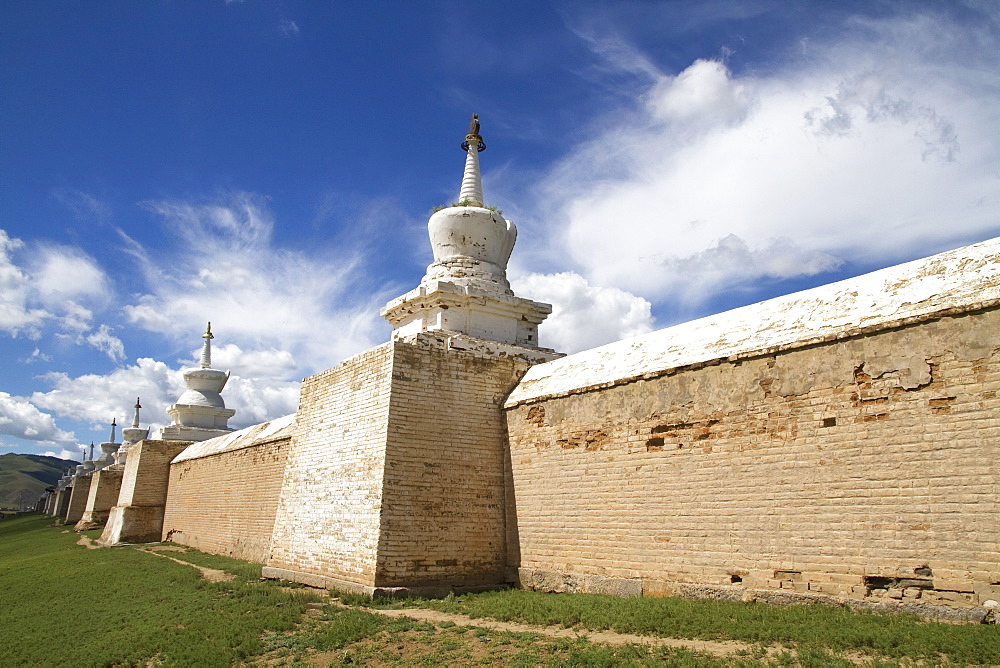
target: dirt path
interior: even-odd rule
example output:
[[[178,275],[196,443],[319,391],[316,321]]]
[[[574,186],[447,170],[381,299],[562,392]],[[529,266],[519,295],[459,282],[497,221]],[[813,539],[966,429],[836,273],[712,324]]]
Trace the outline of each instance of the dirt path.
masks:
[[[165,551],[178,551],[183,552],[185,549],[173,546],[158,546],[147,548],[137,548],[141,551],[161,557],[166,558],[179,564],[189,566],[198,570],[205,579],[211,582],[224,582],[234,580],[236,576],[217,569],[213,569],[196,565],[161,553]]]
[[[97,544],[97,542],[90,538],[86,536],[81,536],[77,542],[77,544],[85,547],[88,549],[99,549],[101,546]]]
[[[379,609],[363,607],[364,611],[391,617],[406,617],[433,623],[450,622],[458,626],[470,626],[492,630],[519,633],[534,633],[555,638],[583,638],[591,642],[613,645],[634,644],[648,646],[677,648],[719,656],[728,656],[738,652],[756,650],[757,646],[737,641],[709,641],[693,639],[666,638],[626,634],[609,631],[596,631],[576,628],[572,629],[559,626],[541,626],[499,621],[483,618],[474,618],[463,615],[420,608],[394,609]],[[778,654],[785,649],[777,646],[766,649],[769,656]],[[345,608],[354,608],[342,604],[337,601],[330,601],[334,605]]]

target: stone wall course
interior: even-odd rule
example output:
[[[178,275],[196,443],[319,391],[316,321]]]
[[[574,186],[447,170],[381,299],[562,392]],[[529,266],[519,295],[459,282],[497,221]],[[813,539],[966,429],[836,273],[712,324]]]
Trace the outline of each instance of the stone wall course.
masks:
[[[517,520],[514,536],[521,572],[553,572],[572,578],[591,576],[728,586],[736,575],[742,586],[875,598],[892,587],[864,586],[866,577],[899,577],[898,572],[927,567],[937,590],[960,591],[999,579],[1000,507],[996,486],[1000,476],[1000,401],[1000,310],[987,309],[865,335],[633,381],[511,405],[506,412]]]
[[[287,456],[290,437],[262,441],[239,449],[173,462],[171,466],[165,513],[161,535],[163,540],[189,546],[204,551],[263,564],[269,556],[274,519]]]

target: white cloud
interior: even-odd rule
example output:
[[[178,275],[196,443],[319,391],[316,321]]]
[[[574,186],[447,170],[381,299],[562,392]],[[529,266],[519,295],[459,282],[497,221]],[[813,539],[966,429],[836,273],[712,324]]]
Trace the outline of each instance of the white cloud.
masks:
[[[648,70],[648,58],[632,54],[621,72],[638,72],[645,90],[637,107],[614,110],[595,137],[577,146],[542,179],[534,208],[550,229],[547,246],[530,254],[532,268],[547,266],[550,257],[562,257],[592,285],[613,286],[661,304],[704,302],[737,286],[762,279],[792,279],[830,271],[848,259],[864,263],[887,263],[1000,233],[1000,87],[994,85],[1000,66],[1000,46],[987,30],[971,36],[942,19],[851,22],[825,46],[813,38],[804,47],[806,54],[749,74],[735,75],[721,62],[698,60],[674,77]],[[629,50],[613,49],[615,63]]]
[[[109,286],[105,273],[99,268],[94,260],[76,248],[54,245],[43,245],[34,253],[29,268],[32,279],[33,287],[42,303],[51,308],[56,308],[67,302],[91,300],[105,301],[109,294]]]
[[[13,336],[23,333],[36,338],[40,327],[49,314],[42,309],[30,306],[30,279],[23,270],[13,262],[12,252],[23,247],[23,243],[18,239],[9,237],[5,231],[0,228],[0,328]]]
[[[539,335],[541,345],[562,352],[571,353],[652,331],[651,304],[646,300],[616,288],[590,286],[583,277],[573,272],[562,272],[555,274],[542,274],[532,273],[512,280],[516,294],[553,305],[553,313],[541,324]]]
[[[111,212],[110,207],[90,194],[73,188],[63,187],[55,188],[51,191],[54,198],[64,205],[79,219],[95,218],[100,219],[107,218]]]
[[[219,346],[212,346],[212,367],[231,370],[241,376],[248,377],[283,378],[296,371],[297,365],[291,352],[274,348],[245,351],[238,346],[232,343]],[[200,357],[200,349],[192,352],[191,365]]]
[[[116,362],[124,360],[125,356],[124,346],[121,340],[112,334],[108,326],[102,324],[97,331],[91,334],[86,337],[87,342],[93,347],[107,354],[111,360]]]
[[[248,373],[290,379],[327,367],[372,345],[387,335],[387,325],[377,316],[378,307],[386,298],[364,273],[360,251],[319,247],[306,252],[276,248],[271,241],[273,222],[262,198],[239,191],[217,202],[196,204],[177,201],[149,202],[146,206],[164,219],[167,228],[183,242],[175,252],[160,251],[154,257],[130,239],[130,252],[138,259],[150,291],[123,308],[129,322],[178,342],[198,342],[207,321],[212,321],[221,356],[235,369],[245,363]]]
[[[301,383],[297,381],[281,381],[273,379],[244,378],[233,375],[223,393],[228,407],[235,408],[237,412],[230,421],[230,427],[241,428],[293,413],[297,410]]]
[[[164,363],[148,358],[139,358],[135,365],[119,368],[107,374],[87,374],[75,377],[58,372],[48,374],[44,377],[54,388],[46,392],[35,392],[30,399],[33,403],[62,417],[89,423],[93,429],[104,430],[114,417],[119,425],[132,424],[134,399],[139,396],[141,405],[140,418],[142,426],[150,426],[152,434],[169,423],[168,408],[174,404],[185,388],[181,369],[173,369]],[[233,373],[222,394],[227,406],[238,411],[230,421],[230,426],[240,428],[294,412],[297,406],[300,382],[270,378],[242,377]],[[266,359],[250,354],[247,359]],[[213,367],[223,367],[213,360]]]
[[[292,37],[299,34],[300,29],[296,22],[292,20],[285,19],[280,22],[279,31],[283,37]]]
[[[65,445],[73,442],[75,438],[72,432],[65,432],[57,427],[52,416],[39,410],[33,403],[5,392],[0,392],[0,434],[37,442],[41,445]]]
[[[653,86],[648,95],[648,110],[654,120],[672,123],[681,123],[703,131],[717,125],[733,126],[745,120],[753,107],[754,97],[751,87],[732,80],[725,65],[718,61],[698,60],[675,77],[665,77]]]
[[[148,421],[159,424],[166,422],[166,410],[185,389],[179,371],[171,369],[164,363],[148,358],[139,358],[135,365],[119,368],[106,375],[89,374],[73,377],[61,372],[50,373],[43,377],[54,388],[46,392],[34,392],[31,402],[62,417],[90,423],[94,429],[104,429],[114,417],[120,424],[131,424],[132,409],[136,396],[141,397],[142,410],[141,417],[144,426]]]
[[[58,453],[54,451],[47,451],[39,454],[47,456],[74,461],[81,461],[81,452],[76,450],[61,449]]]
[[[20,240],[10,236],[0,228],[0,329],[15,337],[23,335],[36,340],[47,326],[54,325],[62,337],[82,343],[84,334],[92,328],[93,312],[90,307],[100,308],[109,302],[111,287],[106,275],[94,260],[77,248],[54,245],[42,245],[28,250]],[[24,249],[27,256],[23,266],[16,263],[13,254]]]
[[[48,362],[52,360],[51,356],[44,353],[37,347],[36,347],[28,358],[21,360],[22,362],[27,363],[32,363],[37,361]]]

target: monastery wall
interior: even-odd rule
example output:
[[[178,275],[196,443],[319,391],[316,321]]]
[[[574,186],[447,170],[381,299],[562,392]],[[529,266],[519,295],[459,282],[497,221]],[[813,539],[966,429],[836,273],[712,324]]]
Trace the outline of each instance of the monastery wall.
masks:
[[[548,590],[606,591],[636,595],[661,595],[694,591],[683,583],[717,586],[710,595],[739,598],[756,589],[962,606],[1000,597],[1000,495],[1000,311],[993,307],[768,353],[750,352],[601,385],[511,398],[507,414],[517,518],[516,537],[522,586]]]
[[[75,531],[89,530],[99,528],[106,523],[111,508],[116,504],[120,494],[123,472],[122,468],[112,467],[99,470],[93,473],[85,509],[80,520],[74,527]]]
[[[111,509],[102,535],[98,542],[103,545],[114,545],[121,542],[155,542],[160,540],[166,501],[170,462],[189,445],[190,441],[179,441],[148,439],[134,444],[129,451],[122,478],[121,487],[117,503]]]
[[[272,530],[291,437],[292,415],[225,436],[191,445],[171,463],[161,539],[205,551],[263,564],[269,556]]]
[[[417,594],[503,584],[506,570],[505,443],[501,403],[530,364],[516,357],[516,348],[437,331],[385,344],[304,381],[274,532],[272,555],[263,574],[350,591],[385,593],[394,588],[406,588]]]
[[[495,354],[488,343],[438,332],[425,334],[394,345],[393,376],[383,493],[382,537],[379,543],[377,582],[382,587],[471,587],[504,583],[506,568],[505,492],[504,488],[506,439],[501,403],[530,365],[522,360]]]
[[[263,574],[268,577],[282,577],[320,586],[327,584],[326,578],[366,586],[374,585],[382,499],[381,495],[389,405],[389,390],[392,379],[392,343],[386,343],[304,380],[275,520],[271,555]]]
[[[79,475],[74,478],[73,485],[71,490],[66,514],[64,519],[67,524],[75,524],[81,519],[86,508],[92,480],[92,475]]]

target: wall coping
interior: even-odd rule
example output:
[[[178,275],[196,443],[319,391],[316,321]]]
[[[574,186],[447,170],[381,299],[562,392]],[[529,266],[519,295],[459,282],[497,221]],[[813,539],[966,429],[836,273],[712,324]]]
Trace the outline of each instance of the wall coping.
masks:
[[[1000,306],[1000,237],[976,244],[825,285],[720,313],[568,356],[532,367],[507,399],[504,408],[670,374],[679,370],[809,346],[953,315]]]
[[[207,440],[193,443],[172,460],[171,465],[183,461],[215,455],[285,438],[290,438],[295,419],[294,413]]]

